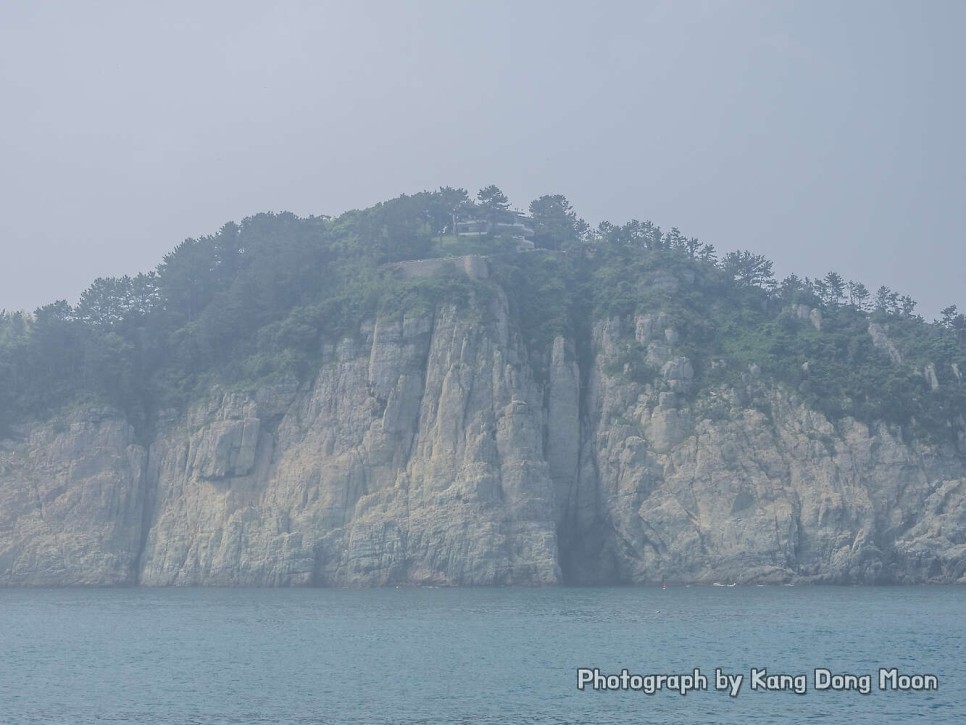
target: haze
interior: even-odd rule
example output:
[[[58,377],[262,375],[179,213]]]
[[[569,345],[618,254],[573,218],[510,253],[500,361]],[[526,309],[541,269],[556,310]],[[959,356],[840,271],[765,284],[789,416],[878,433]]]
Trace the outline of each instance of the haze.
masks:
[[[950,303],[966,306],[961,277],[966,265],[966,151],[962,81],[966,3],[803,2],[464,3],[442,2],[4,3],[0,8],[0,250],[0,309],[31,309],[63,297],[73,302],[94,277],[150,271],[181,239],[215,232],[225,222],[270,209],[328,215],[446,184],[474,191],[496,182],[520,209],[541,194],[563,193],[588,222],[646,219],[716,245],[720,252],[746,248],[774,259],[776,275],[820,276],[832,269],[873,289],[882,283],[913,296],[928,320]]]

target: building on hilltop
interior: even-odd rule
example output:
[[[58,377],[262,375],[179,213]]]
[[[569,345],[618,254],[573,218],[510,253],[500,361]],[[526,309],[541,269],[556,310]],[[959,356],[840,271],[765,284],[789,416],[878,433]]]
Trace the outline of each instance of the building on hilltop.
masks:
[[[482,236],[488,234],[500,234],[516,239],[518,252],[534,248],[534,243],[530,238],[534,233],[529,216],[520,211],[504,211],[497,219],[489,219],[477,216],[469,216],[461,217],[454,213],[454,233],[458,236]]]

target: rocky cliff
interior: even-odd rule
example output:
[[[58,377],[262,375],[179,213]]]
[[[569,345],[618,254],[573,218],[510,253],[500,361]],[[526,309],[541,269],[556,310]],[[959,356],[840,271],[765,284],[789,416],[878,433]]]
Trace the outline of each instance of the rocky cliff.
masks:
[[[0,585],[142,585],[365,586],[405,584],[532,585],[673,581],[966,582],[966,442],[933,445],[904,439],[900,428],[827,419],[804,405],[793,392],[747,371],[745,387],[696,388],[692,363],[678,348],[678,334],[662,314],[598,321],[587,341],[558,337],[547,351],[534,353],[508,315],[507,300],[499,291],[473,309],[440,303],[434,309],[383,315],[354,335],[323,346],[319,372],[308,383],[273,384],[246,393],[216,389],[186,412],[160,414],[149,442],[141,441],[121,414],[105,408],[76,408],[51,421],[21,426],[0,445]],[[627,374],[627,349],[642,357],[650,378]]]

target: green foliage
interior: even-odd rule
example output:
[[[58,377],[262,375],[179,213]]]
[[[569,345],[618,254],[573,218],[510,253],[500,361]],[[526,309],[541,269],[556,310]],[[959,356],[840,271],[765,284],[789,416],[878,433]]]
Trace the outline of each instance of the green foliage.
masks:
[[[442,235],[435,241],[427,257],[447,257],[471,255],[483,255],[506,254],[515,252],[518,245],[518,240],[510,234],[502,233],[486,233],[488,234]]]
[[[769,288],[774,285],[772,269],[772,262],[761,255],[754,254],[745,250],[730,253],[725,256],[722,269],[740,286]]]
[[[393,280],[387,284],[382,294],[379,313],[383,316],[428,313],[444,304],[451,304],[468,311],[471,306],[478,309],[486,306],[492,292],[488,286],[478,281],[471,279],[454,267],[445,267],[431,276],[407,280]]]
[[[610,359],[604,361],[603,368],[609,376],[619,378],[626,381],[641,384],[653,383],[660,374],[660,368],[647,362],[646,355],[646,348],[635,341],[628,341],[624,340],[618,347],[616,354]]]
[[[490,185],[483,188],[478,192],[477,196],[480,206],[485,218],[493,222],[502,220],[509,209],[509,201],[506,195],[496,185]]]
[[[696,413],[724,420],[736,405],[767,407],[753,395],[749,376],[784,386],[834,420],[846,416],[901,425],[913,434],[941,441],[956,434],[966,413],[966,317],[950,304],[931,325],[915,314],[915,300],[881,286],[876,293],[833,272],[813,281],[792,275],[776,285],[770,260],[747,251],[728,253],[719,263],[714,246],[639,220],[589,230],[562,195],[541,196],[529,206],[537,251],[517,254],[518,238],[513,231],[457,236],[453,226],[460,213],[495,221],[507,214],[508,200],[497,186],[482,188],[476,205],[463,189],[448,188],[408,195],[339,216],[299,218],[290,213],[260,214],[222,227],[215,235],[182,241],[151,274],[95,280],[74,307],[61,300],[30,313],[0,313],[0,433],[28,418],[47,416],[75,401],[101,401],[122,408],[138,427],[149,427],[159,408],[184,405],[213,381],[246,389],[271,380],[306,381],[317,369],[323,344],[359,333],[361,321],[380,315],[421,314],[452,304],[487,325],[500,294],[505,294],[512,322],[528,344],[533,371],[541,377],[555,336],[573,339],[584,375],[594,356],[593,324],[615,318],[630,330],[637,315],[663,313],[676,334],[673,351],[687,356],[695,370]],[[386,263],[471,254],[488,256],[491,279],[475,281],[450,266],[429,277],[405,279]],[[647,349],[629,336],[619,343],[614,359],[599,361],[609,373],[640,385],[658,381],[660,371],[647,363]],[[873,345],[870,321],[888,336],[896,351]],[[808,315],[813,309],[821,313],[821,330]]]
[[[845,281],[833,271],[820,280],[803,280],[793,275],[776,286],[771,275],[771,262],[747,251],[727,255],[720,265],[698,251],[703,248],[672,233],[664,234],[652,225],[633,222],[620,228],[603,224],[595,236],[588,289],[595,319],[616,318],[630,322],[639,314],[663,312],[679,336],[674,351],[687,355],[695,369],[697,386],[708,394],[719,389],[739,391],[736,404],[754,407],[764,402],[747,395],[753,367],[756,375],[794,390],[807,404],[835,420],[848,415],[871,424],[879,421],[904,426],[914,435],[933,440],[948,439],[960,430],[966,410],[966,387],[954,371],[966,372],[966,335],[959,333],[955,308],[946,309],[943,322],[930,325],[912,314],[916,302],[888,290],[880,291],[878,311],[869,313],[869,293],[863,284]],[[608,362],[611,374],[646,382],[654,370],[635,371],[633,362],[644,357],[629,344],[618,360]],[[902,364],[896,363],[884,349],[873,345],[869,322],[878,321],[902,355]],[[940,389],[931,390],[923,373],[930,363],[935,369]],[[808,313],[815,308],[821,315],[821,330],[817,329]],[[724,416],[720,396],[713,407],[715,416]],[[795,307],[805,305],[805,318]]]
[[[545,195],[531,202],[529,208],[534,231],[533,241],[537,247],[552,249],[572,249],[586,229],[586,223],[578,219],[569,202],[564,196],[559,195]]]
[[[570,260],[565,255],[538,253],[507,255],[491,260],[494,279],[507,291],[511,314],[515,319],[535,356],[547,349],[556,336],[572,334],[575,329],[575,296],[576,286]]]

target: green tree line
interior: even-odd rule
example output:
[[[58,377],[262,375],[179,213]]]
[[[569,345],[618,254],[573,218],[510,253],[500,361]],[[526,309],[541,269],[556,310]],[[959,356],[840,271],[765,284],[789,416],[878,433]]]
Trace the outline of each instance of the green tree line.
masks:
[[[336,217],[267,213],[224,225],[217,233],[178,244],[150,274],[96,279],[73,306],[61,300],[31,312],[0,312],[0,430],[78,402],[102,402],[123,410],[141,430],[148,430],[159,409],[182,406],[213,382],[248,386],[275,379],[305,380],[316,370],[321,342],[356,333],[362,320],[420,299],[430,304],[445,299],[468,305],[486,290],[470,279],[451,275],[428,281],[402,281],[385,263],[441,256],[455,239],[458,218],[504,218],[510,203],[500,188],[490,184],[472,198],[465,190],[450,187],[407,195]],[[497,231],[472,242],[474,252],[495,254],[490,264],[531,347],[533,368],[539,373],[550,342],[556,334],[574,335],[585,357],[593,354],[589,331],[595,320],[661,310],[670,315],[702,385],[740,384],[749,364],[797,391],[808,403],[834,417],[851,416],[949,432],[966,411],[959,371],[966,375],[966,317],[952,304],[932,323],[916,314],[914,299],[881,286],[875,292],[832,271],[818,280],[792,276],[776,281],[770,259],[746,250],[719,254],[714,246],[643,220],[592,227],[579,218],[564,195],[538,197],[528,206],[534,254],[505,254],[511,248]],[[903,358],[899,365],[868,334],[870,322],[884,328]],[[918,369],[933,364],[941,387],[934,391]],[[822,313],[821,329],[800,312],[804,308]]]

